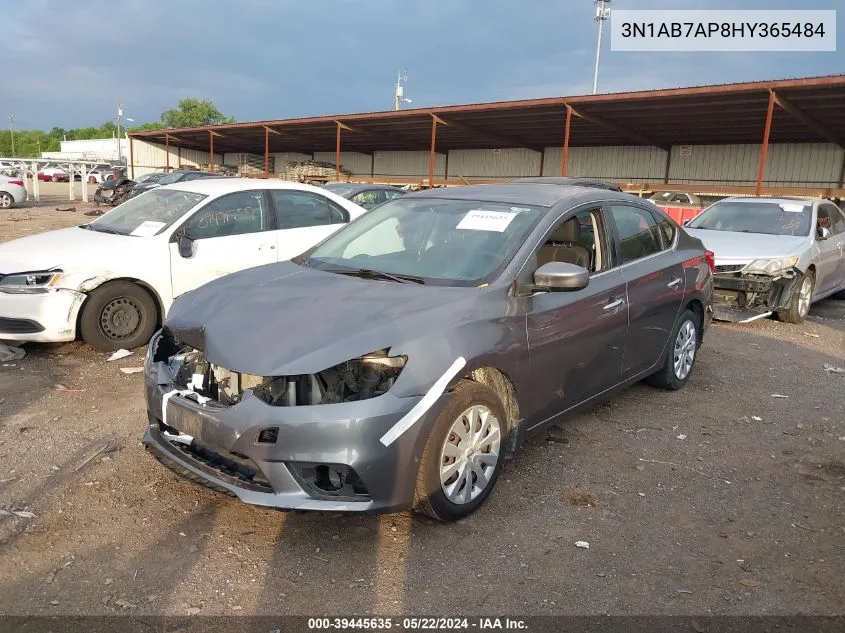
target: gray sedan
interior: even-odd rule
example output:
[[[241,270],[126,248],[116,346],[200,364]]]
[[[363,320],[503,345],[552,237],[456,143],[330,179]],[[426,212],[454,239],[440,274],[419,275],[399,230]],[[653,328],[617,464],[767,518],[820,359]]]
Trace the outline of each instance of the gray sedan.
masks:
[[[746,322],[776,313],[781,320],[799,324],[808,314],[812,303],[834,294],[845,295],[845,214],[830,201],[763,198],[732,198],[717,202],[687,224],[688,232],[701,240],[715,255],[716,262],[715,289],[716,319],[738,322]]]
[[[405,195],[407,191],[394,186],[338,182],[331,182],[323,185],[324,188],[353,202],[366,209],[371,209],[389,200]]]
[[[456,520],[476,510],[487,498],[501,472],[505,456],[515,452],[529,432],[535,432],[642,379],[664,389],[680,389],[689,379],[711,314],[712,254],[651,204],[631,195],[588,187],[520,183],[430,190],[399,197],[364,215],[298,258],[229,275],[178,298],[170,310],[163,330],[152,339],[145,367],[149,425],[143,443],[163,464],[190,479],[251,503],[286,509],[383,513],[411,507],[440,520]]]

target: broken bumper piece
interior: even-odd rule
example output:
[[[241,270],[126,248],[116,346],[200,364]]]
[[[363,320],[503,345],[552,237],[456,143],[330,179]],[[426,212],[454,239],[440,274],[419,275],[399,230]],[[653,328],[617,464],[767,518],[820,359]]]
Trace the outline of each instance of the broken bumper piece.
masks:
[[[77,317],[85,295],[65,288],[37,294],[16,294],[0,293],[0,339],[15,341],[46,342],[61,342],[74,340]]]
[[[437,414],[452,395],[446,393],[395,441],[386,446],[380,439],[422,399],[418,397],[399,398],[388,393],[362,401],[300,406],[271,406],[247,390],[236,404],[225,405],[174,385],[169,364],[148,359],[146,369],[146,394],[149,425],[143,441],[147,449],[162,464],[186,478],[249,503],[282,509],[353,512],[390,512],[408,508],[412,503],[419,461],[427,437]]]
[[[714,276],[714,295],[713,300],[714,316],[716,320],[732,322],[747,322],[766,317],[777,311],[787,308],[801,273],[792,268],[778,277],[737,273],[729,274],[718,274]]]

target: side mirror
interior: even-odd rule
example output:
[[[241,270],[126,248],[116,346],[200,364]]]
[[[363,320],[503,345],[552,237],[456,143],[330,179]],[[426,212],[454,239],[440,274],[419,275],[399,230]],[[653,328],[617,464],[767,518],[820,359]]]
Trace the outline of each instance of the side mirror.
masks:
[[[587,269],[573,264],[561,262],[548,262],[537,269],[534,274],[534,282],[537,289],[541,290],[545,289],[553,291],[560,290],[566,291],[579,290],[586,288],[589,282],[589,273]]]
[[[184,233],[178,237],[178,248],[180,256],[184,258],[191,258],[194,254],[194,240]]]
[[[830,236],[830,231],[828,228],[821,226],[817,226],[817,239],[822,240],[827,240]]]

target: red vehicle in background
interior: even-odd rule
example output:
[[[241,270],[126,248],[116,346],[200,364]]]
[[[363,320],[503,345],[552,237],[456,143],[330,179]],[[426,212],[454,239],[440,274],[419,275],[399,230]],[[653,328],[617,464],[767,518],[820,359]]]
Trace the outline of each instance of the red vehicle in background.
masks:
[[[649,199],[652,202],[667,214],[681,226],[698,215],[703,211],[704,207],[700,198],[696,195],[683,192],[671,191],[655,192]]]
[[[39,181],[66,182],[69,180],[69,176],[65,170],[58,166],[48,165],[39,171],[37,175]]]

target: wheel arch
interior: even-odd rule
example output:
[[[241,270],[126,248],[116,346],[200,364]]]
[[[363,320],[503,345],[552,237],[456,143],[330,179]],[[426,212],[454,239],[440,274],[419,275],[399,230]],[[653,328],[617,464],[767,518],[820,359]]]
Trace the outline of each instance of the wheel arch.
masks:
[[[518,445],[518,432],[520,425],[520,409],[517,391],[513,380],[503,371],[495,367],[489,366],[480,366],[469,370],[463,374],[462,378],[481,384],[490,389],[498,396],[505,410],[507,417],[505,421],[506,427],[506,436],[505,449],[507,453],[514,454]]]
[[[77,313],[75,330],[77,338],[80,336],[81,326],[81,321],[85,306],[89,299],[90,293],[97,289],[112,283],[121,282],[127,282],[135,284],[144,290],[152,299],[156,308],[156,322],[157,326],[161,326],[164,316],[164,309],[162,300],[160,296],[153,286],[143,280],[131,277],[117,277],[105,279],[98,278],[82,284],[82,289],[85,294],[85,298],[79,308]]]

